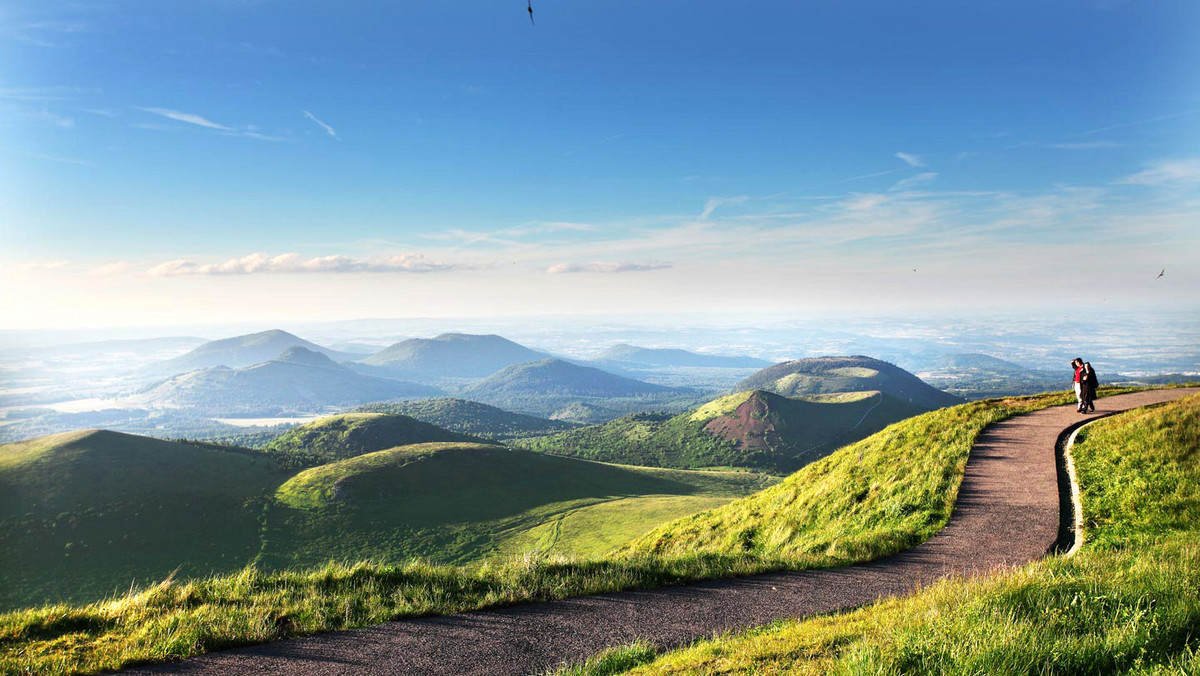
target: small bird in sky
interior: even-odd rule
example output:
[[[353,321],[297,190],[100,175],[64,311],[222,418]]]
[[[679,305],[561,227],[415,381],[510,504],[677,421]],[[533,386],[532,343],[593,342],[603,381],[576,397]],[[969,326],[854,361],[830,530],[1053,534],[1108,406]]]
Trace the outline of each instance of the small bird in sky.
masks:
[[[1156,279],[1164,277],[1165,272],[1165,268],[1163,269],[1162,269],[1156,278]]]
[[[531,4],[531,0],[527,0],[527,8],[531,22],[531,24],[536,25],[534,21],[532,8]]]

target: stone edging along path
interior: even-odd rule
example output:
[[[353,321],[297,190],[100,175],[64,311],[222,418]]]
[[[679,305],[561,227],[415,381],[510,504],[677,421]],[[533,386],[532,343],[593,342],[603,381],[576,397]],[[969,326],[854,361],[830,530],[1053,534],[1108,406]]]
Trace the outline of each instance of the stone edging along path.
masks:
[[[1082,416],[1071,406],[1057,407],[1015,417],[986,428],[972,448],[954,512],[945,528],[925,543],[889,558],[845,568],[770,574],[643,591],[622,592],[444,616],[395,621],[367,628],[328,633],[209,654],[178,662],[124,670],[122,674],[357,674],[530,674],[584,659],[602,649],[643,639],[667,649],[721,632],[742,629],[778,620],[843,610],[905,593],[946,576],[980,574],[999,567],[1019,565],[1061,549],[1058,447],[1080,422],[1147,405],[1161,403],[1200,391],[1195,388],[1148,391],[1102,398],[1094,415]]]
[[[1060,492],[1066,491],[1068,495],[1064,496],[1060,516],[1060,549],[1065,548],[1063,556],[1073,556],[1082,546],[1084,539],[1081,488],[1079,484],[1072,450],[1079,433],[1086,427],[1098,421],[1098,416],[1070,428],[1070,433],[1063,445],[1060,460],[1061,469],[1066,479],[1065,483],[1060,479]]]

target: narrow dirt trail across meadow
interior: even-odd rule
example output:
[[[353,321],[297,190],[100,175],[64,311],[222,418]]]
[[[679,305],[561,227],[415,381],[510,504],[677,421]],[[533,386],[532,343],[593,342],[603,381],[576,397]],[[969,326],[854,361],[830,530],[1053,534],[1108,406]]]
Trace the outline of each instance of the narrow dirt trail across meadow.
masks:
[[[1060,539],[1060,495],[1056,448],[1065,431],[1087,420],[1200,392],[1194,388],[1150,391],[1100,398],[1095,414],[1081,415],[1070,405],[1022,415],[986,428],[972,449],[955,509],[946,527],[921,546],[885,559],[840,569],[771,574],[644,591],[623,592],[445,616],[391,622],[369,628],[329,633],[214,653],[179,662],[126,670],[121,674],[290,675],[365,674],[534,674],[568,661],[579,661],[605,648],[644,638],[664,648],[676,647],[719,632],[856,607],[888,596],[903,595],[949,574],[980,574],[999,567],[1018,565],[1045,556]]]

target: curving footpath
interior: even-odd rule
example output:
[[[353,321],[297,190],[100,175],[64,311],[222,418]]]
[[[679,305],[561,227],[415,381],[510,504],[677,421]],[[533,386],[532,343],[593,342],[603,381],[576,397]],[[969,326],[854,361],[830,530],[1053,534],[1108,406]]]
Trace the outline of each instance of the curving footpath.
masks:
[[[122,674],[243,674],[265,675],[387,674],[531,674],[581,660],[605,648],[644,639],[669,649],[719,632],[742,629],[778,620],[843,610],[908,592],[950,574],[973,575],[1038,559],[1059,545],[1060,496],[1056,447],[1081,422],[1142,406],[1165,402],[1200,391],[1196,388],[1140,392],[1099,399],[1096,412],[1083,417],[1070,405],[1018,416],[985,429],[972,448],[954,512],[945,528],[921,546],[888,558],[845,568],[762,575],[652,590],[616,593],[445,616],[391,622],[369,628],[322,634],[214,653],[174,663],[124,670]]]

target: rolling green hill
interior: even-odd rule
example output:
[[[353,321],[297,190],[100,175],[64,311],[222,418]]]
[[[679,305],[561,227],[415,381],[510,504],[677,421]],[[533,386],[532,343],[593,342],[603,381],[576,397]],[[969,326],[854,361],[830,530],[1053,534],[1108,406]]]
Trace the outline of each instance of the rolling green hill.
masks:
[[[542,550],[596,553],[633,538],[669,518],[668,514],[683,515],[707,505],[720,504],[763,485],[766,479],[750,473],[677,472],[620,467],[551,456],[486,444],[458,443],[426,443],[388,449],[308,469],[278,488],[260,564],[277,568],[319,564],[332,559],[401,562],[417,556],[445,562],[465,562],[507,553]]]
[[[530,556],[498,561],[484,566],[434,566],[417,560],[393,566],[362,562],[268,573],[254,570],[204,580],[178,581],[133,593],[108,603],[32,609],[0,616],[0,669],[52,674],[109,669],[140,661],[162,661],[226,647],[324,631],[366,626],[396,618],[465,611],[487,607],[777,570],[840,566],[887,556],[921,542],[941,528],[950,514],[972,442],[986,425],[1018,414],[1072,401],[1067,394],[977,402],[934,411],[899,423],[803,468],[779,484],[725,506],[658,528],[626,547],[587,559]],[[597,505],[575,525],[586,530],[606,527],[614,516],[603,509],[616,502]],[[553,518],[523,532],[554,538]],[[730,477],[729,473],[677,471],[682,476]]]
[[[393,447],[428,442],[455,441],[479,441],[473,437],[455,432],[403,415],[376,413],[349,413],[326,417],[295,427],[264,446],[262,451],[281,456],[281,461],[290,466],[310,466],[344,459]]]
[[[749,467],[777,473],[788,473],[833,451],[836,447],[868,436],[892,422],[921,413],[925,410],[879,392],[861,392],[790,398],[758,390],[725,396],[676,416],[640,413],[598,425],[544,437],[522,440],[518,444],[541,452],[629,464],[689,468],[724,466]]]
[[[0,446],[0,600],[0,607],[10,608],[51,599],[88,600],[164,578],[177,568],[181,577],[239,570],[257,553],[264,500],[287,476],[267,458],[93,429]]]
[[[696,398],[690,390],[660,386],[616,375],[602,370],[557,359],[545,359],[537,362],[520,364],[503,369],[464,391],[464,397],[514,411],[560,419],[610,419],[633,410],[674,406],[678,411]]]
[[[238,369],[217,366],[179,375],[146,389],[137,396],[138,402],[148,405],[187,409],[193,412],[211,415],[269,415],[321,411],[331,407],[352,406],[379,400],[423,397],[441,394],[440,390],[422,384],[358,374],[334,362],[324,355],[301,347],[292,347],[284,351],[277,359]]]
[[[575,428],[574,424],[559,420],[553,420],[511,412],[492,406],[468,400],[452,398],[438,398],[417,401],[369,404],[358,408],[357,411],[405,415],[452,431],[487,439],[500,440],[549,434]]]
[[[864,356],[822,357],[785,362],[762,370],[739,383],[736,389],[740,391],[760,389],[787,396],[866,391],[878,391],[914,405],[930,410],[961,403],[961,399],[931,387],[912,374],[890,363]]]
[[[70,433],[0,447],[0,610],[52,601],[92,601],[134,585],[140,589],[175,572],[179,580],[239,570],[251,562],[261,569],[321,564],[330,559],[402,562],[419,556],[438,561],[472,562],[533,551],[593,556],[626,542],[667,521],[719,505],[775,482],[772,477],[748,472],[694,472],[619,467],[475,443],[469,437],[403,416],[360,413],[328,417],[293,430],[262,452],[197,443],[177,443],[105,431]],[[327,459],[339,459],[301,471],[295,468]],[[413,445],[412,440],[453,439]]]
[[[546,358],[546,354],[531,349],[497,335],[480,335],[448,333],[429,339],[410,339],[395,344],[360,360],[362,364],[383,369],[399,377],[435,382],[455,378],[483,378],[505,367]]]

